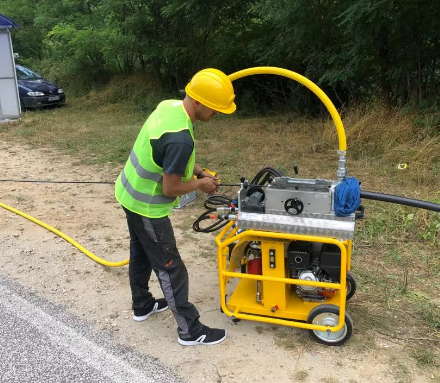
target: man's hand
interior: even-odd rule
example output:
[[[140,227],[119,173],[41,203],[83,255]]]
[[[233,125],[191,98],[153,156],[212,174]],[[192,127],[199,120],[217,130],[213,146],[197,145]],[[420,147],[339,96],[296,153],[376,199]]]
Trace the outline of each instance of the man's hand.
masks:
[[[219,182],[218,174],[216,172],[206,171],[208,170],[203,170],[200,174],[199,178],[211,178],[218,182]]]
[[[198,180],[199,184],[198,189],[203,191],[207,193],[207,194],[211,194],[215,193],[218,189],[220,184],[216,181],[219,179],[213,176],[206,176]]]

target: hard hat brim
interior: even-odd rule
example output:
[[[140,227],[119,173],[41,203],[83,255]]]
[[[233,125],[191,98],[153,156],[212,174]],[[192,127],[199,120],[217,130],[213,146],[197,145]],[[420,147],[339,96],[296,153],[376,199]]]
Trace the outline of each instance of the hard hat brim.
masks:
[[[236,108],[236,104],[234,102],[230,104],[229,107],[228,107],[224,109],[214,108],[210,108],[217,111],[218,112],[225,114],[231,114],[235,112]]]

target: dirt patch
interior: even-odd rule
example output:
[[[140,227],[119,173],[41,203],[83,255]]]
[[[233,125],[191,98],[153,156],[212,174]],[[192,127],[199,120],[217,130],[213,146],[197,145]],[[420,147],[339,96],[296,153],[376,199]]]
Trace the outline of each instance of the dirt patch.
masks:
[[[179,249],[189,271],[190,279],[190,299],[200,311],[202,321],[205,325],[227,328],[229,335],[228,339],[216,347],[183,347],[178,344],[175,320],[169,311],[152,317],[144,323],[136,323],[132,319],[127,267],[107,268],[97,264],[59,237],[27,220],[4,209],[0,209],[0,270],[38,295],[54,303],[62,305],[70,312],[89,321],[96,330],[110,332],[115,342],[130,346],[142,353],[156,357],[190,382],[237,382],[275,380],[279,382],[363,382],[367,381],[396,382],[433,382],[439,374],[431,368],[420,368],[403,343],[356,326],[352,339],[344,347],[332,348],[319,345],[310,340],[306,331],[297,329],[245,321],[235,324],[219,310],[219,296],[214,235],[192,233],[188,224],[197,216],[198,209],[188,206],[172,215]],[[113,196],[113,185],[36,184],[0,182],[0,201],[27,213],[57,228],[100,257],[112,261],[127,259],[129,237],[123,212]],[[50,149],[37,149],[0,140],[2,179],[33,179],[113,181],[121,169],[112,168],[110,163],[104,166],[85,166],[69,157]],[[162,296],[157,280],[153,276],[151,287],[157,298]],[[348,309],[361,316],[363,311],[355,308],[358,303],[355,296]]]

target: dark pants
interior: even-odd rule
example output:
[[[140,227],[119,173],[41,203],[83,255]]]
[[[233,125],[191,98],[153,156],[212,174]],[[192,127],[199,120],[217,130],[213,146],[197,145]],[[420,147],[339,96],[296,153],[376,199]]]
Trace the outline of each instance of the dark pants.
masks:
[[[156,274],[165,298],[177,321],[179,334],[182,339],[188,338],[197,334],[202,330],[202,326],[197,309],[188,300],[189,283],[187,270],[177,249],[173,229],[169,218],[148,218],[132,212],[124,208],[127,217],[127,221],[130,234],[130,254],[129,273],[130,285],[132,293],[132,307],[135,313],[144,311],[152,306],[153,298],[148,285],[152,269]]]

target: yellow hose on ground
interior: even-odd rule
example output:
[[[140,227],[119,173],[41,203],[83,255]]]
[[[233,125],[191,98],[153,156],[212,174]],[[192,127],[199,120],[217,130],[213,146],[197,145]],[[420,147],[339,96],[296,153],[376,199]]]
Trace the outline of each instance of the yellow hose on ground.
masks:
[[[98,257],[86,249],[71,238],[66,235],[60,231],[31,216],[11,207],[0,202],[0,207],[4,207],[3,208],[21,216],[43,227],[64,239],[82,252],[90,258],[96,262],[102,265],[112,267],[118,267],[126,265],[129,263],[129,259],[124,260],[119,262],[113,262],[104,260]]]

